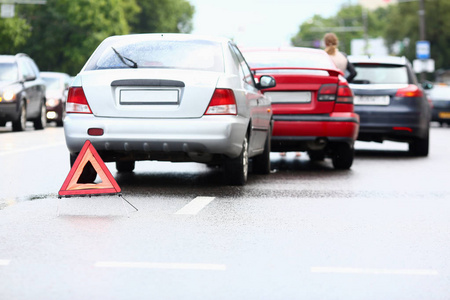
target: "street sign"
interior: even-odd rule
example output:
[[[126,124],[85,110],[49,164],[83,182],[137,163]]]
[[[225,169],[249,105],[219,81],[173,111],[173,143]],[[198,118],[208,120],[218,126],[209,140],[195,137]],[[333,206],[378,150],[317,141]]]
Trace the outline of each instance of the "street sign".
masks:
[[[14,4],[1,4],[1,18],[13,18],[15,14],[15,8]]]
[[[423,60],[421,59],[417,59],[413,61],[413,68],[415,73],[419,73],[426,72],[431,73],[435,71],[435,61],[432,59],[427,59]]]
[[[428,41],[417,41],[416,44],[416,58],[419,59],[429,59],[430,57],[430,42]]]

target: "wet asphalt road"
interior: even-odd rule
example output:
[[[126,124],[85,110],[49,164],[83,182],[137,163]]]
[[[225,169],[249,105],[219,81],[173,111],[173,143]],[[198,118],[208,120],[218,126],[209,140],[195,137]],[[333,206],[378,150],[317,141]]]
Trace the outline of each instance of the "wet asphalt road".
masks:
[[[304,152],[299,159],[290,152],[285,159],[272,152],[272,174],[265,176],[251,174],[245,187],[224,186],[221,170],[190,163],[176,164],[156,162],[139,162],[133,174],[117,175],[113,164],[107,164],[122,190],[124,198],[137,207],[138,212],[117,196],[57,199],[57,194],[69,171],[69,161],[62,128],[50,127],[43,131],[28,130],[22,133],[11,133],[0,127],[0,299],[450,299],[450,209],[449,164],[450,128],[432,128],[430,157],[418,158],[408,156],[406,144],[390,143],[378,144],[358,143],[356,159],[351,171],[334,171],[330,161],[311,163]]]

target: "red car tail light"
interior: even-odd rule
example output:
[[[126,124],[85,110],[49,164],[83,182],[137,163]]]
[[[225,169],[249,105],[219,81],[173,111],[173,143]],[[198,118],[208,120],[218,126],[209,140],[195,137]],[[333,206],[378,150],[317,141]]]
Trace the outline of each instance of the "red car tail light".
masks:
[[[336,97],[338,86],[337,84],[325,84],[320,87],[317,99],[320,101],[335,101],[336,99]]]
[[[92,114],[92,112],[88,103],[82,87],[71,87],[68,93],[68,97],[66,105],[66,113],[79,113]]]
[[[216,89],[211,99],[208,107],[204,115],[237,115],[237,109],[236,100],[233,91],[229,89]]]
[[[349,104],[353,103],[353,93],[351,89],[350,89],[348,85],[340,85],[338,89],[338,93],[336,102],[341,103],[349,103]]]
[[[396,94],[395,97],[405,97],[409,98],[416,97],[423,97],[423,93],[421,89],[415,85],[408,85],[407,87],[399,89]]]

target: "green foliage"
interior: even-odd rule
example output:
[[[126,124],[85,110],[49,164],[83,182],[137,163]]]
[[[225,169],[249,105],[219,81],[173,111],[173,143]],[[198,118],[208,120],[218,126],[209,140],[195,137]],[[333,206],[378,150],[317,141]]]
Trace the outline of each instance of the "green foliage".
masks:
[[[26,20],[15,17],[16,18],[10,18],[4,19],[0,18],[0,54],[15,54],[20,51],[25,44],[27,40],[31,35],[31,29]]]
[[[426,28],[425,39],[430,41],[431,56],[435,61],[436,69],[442,68],[446,69],[450,69],[450,31],[447,29],[450,28],[450,2],[447,0],[429,0],[425,2],[425,20]],[[395,6],[391,6],[386,20],[387,24],[385,31],[385,35],[388,45],[391,45],[397,41],[402,41],[407,37],[408,41],[400,54],[406,56],[411,60],[415,59],[416,55],[415,51],[416,43],[420,38],[419,33],[419,19],[418,14],[419,6],[419,2],[409,2],[400,4]]]
[[[182,0],[167,0],[163,1],[159,0],[138,0],[138,4],[142,9],[140,13],[135,20],[131,22],[132,28],[132,32],[141,33],[154,33],[158,32],[167,33],[187,33],[192,31],[192,24],[191,20],[194,13],[194,8],[188,1]]]
[[[47,0],[47,5],[32,5],[22,6],[20,12],[22,18],[27,20],[31,26],[32,30],[24,51],[34,58],[41,70],[63,71],[74,75],[79,71],[93,51],[103,39],[111,35],[126,34],[130,32],[127,17],[138,12],[139,8],[134,1],[124,0]]]
[[[321,39],[326,32],[335,32],[340,40],[339,49],[349,53],[351,40],[357,38],[364,38],[365,34],[363,27],[367,24],[367,38],[384,38],[389,49],[393,49],[394,44],[400,43],[401,47],[400,55],[404,55],[411,61],[416,58],[416,43],[419,39],[419,1],[412,1],[393,4],[385,8],[380,8],[374,11],[369,11],[365,13],[360,5],[344,5],[335,16],[326,18],[316,15],[308,21],[301,24],[298,33],[291,39],[293,46],[317,47],[317,43],[312,43]],[[426,40],[430,40],[431,48],[431,57],[435,60],[436,68],[450,69],[450,23],[450,0],[424,0],[425,8]],[[351,31],[341,31],[343,27],[361,28],[361,30]]]
[[[37,63],[41,70],[61,71],[74,75],[79,72],[89,57],[103,39],[109,36],[127,34],[131,32],[181,32],[186,33],[192,31],[192,24],[191,20],[194,13],[194,8],[187,0],[47,0],[47,5],[16,5],[16,17],[11,19],[0,19],[0,53],[11,54],[22,52],[29,54]]]

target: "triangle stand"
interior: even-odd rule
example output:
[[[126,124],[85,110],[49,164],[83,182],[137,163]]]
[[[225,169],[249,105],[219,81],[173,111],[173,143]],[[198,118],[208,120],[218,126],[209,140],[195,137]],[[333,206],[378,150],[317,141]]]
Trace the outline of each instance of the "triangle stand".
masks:
[[[65,197],[78,197],[89,196],[87,197],[102,195],[118,195],[121,199],[128,216],[128,210],[126,209],[125,202],[126,202],[137,211],[139,210],[122,196],[121,189],[90,141],[87,140],[80,152],[73,165],[58,194],[58,199]],[[102,181],[99,183],[89,183],[79,182],[84,169],[88,163],[90,163]],[[59,200],[58,202],[57,214],[59,215]]]

